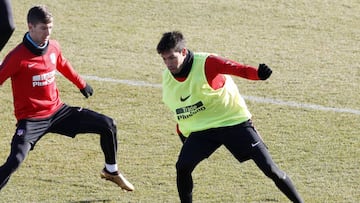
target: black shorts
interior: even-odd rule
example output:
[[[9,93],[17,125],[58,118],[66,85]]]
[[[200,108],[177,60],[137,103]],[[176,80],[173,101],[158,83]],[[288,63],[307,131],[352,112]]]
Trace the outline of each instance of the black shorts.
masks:
[[[259,151],[259,148],[267,150],[265,145],[262,139],[254,127],[251,120],[247,121],[237,125],[217,128],[210,129],[202,131],[196,132],[191,133],[185,142],[180,152],[179,159],[181,162],[184,161],[191,165],[196,164],[202,160],[209,157],[212,153],[222,145],[224,145],[234,156],[237,159],[241,162],[251,159],[255,151]]]
[[[95,133],[102,134],[104,130],[108,129],[109,124],[114,122],[111,118],[88,109],[84,109],[80,107],[72,107],[64,104],[58,111],[51,116],[47,118],[41,119],[27,119],[19,120],[17,124],[17,128],[14,136],[13,137],[12,144],[23,143],[28,143],[31,145],[31,149],[33,149],[35,145],[45,134],[50,133],[56,133],[70,137],[74,138],[77,134],[82,133]]]

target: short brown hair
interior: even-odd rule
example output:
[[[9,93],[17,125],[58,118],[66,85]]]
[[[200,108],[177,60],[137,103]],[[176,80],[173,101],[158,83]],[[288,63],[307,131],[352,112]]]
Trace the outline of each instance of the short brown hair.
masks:
[[[171,31],[173,32],[168,32],[164,33],[160,41],[157,46],[157,52],[160,54],[172,50],[170,49],[174,49],[176,52],[180,52],[186,45],[186,41],[183,35],[180,31]]]
[[[39,6],[35,6],[30,9],[27,16],[27,22],[33,24],[43,23],[46,24],[51,23],[53,20],[53,16],[45,5],[37,5]]]

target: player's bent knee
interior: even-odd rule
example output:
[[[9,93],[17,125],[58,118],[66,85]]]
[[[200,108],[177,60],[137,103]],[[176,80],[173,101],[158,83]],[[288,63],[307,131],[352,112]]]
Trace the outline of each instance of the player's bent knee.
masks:
[[[284,179],[286,178],[286,173],[281,170],[274,164],[270,165],[267,165],[267,167],[262,169],[262,170],[265,175],[273,180]]]
[[[117,125],[114,119],[111,118],[107,116],[103,116],[101,123],[102,128],[105,129],[106,129],[106,132],[107,130],[109,134],[116,135],[117,133]]]
[[[176,169],[177,173],[191,173],[193,170],[195,166],[191,162],[183,160],[178,160],[176,164]]]
[[[111,118],[110,117],[108,123],[110,124],[108,125],[110,130],[112,133],[112,134],[116,135],[117,133],[117,125],[115,121],[116,120],[114,120]]]

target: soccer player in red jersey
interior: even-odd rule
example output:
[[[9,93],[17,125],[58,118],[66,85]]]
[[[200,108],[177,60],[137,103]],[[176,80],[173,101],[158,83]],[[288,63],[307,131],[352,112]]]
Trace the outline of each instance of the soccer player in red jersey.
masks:
[[[63,56],[58,42],[50,39],[53,26],[53,17],[46,6],[41,5],[32,7],[29,11],[27,17],[28,27],[28,31],[24,36],[23,41],[6,56],[0,67],[0,86],[9,78],[11,78],[15,118],[17,119],[16,130],[12,139],[10,153],[5,163],[0,168],[0,190],[5,186],[11,176],[18,168],[28,154],[30,150],[33,150],[36,144],[42,137],[48,133],[55,133],[74,138],[77,134],[84,133],[94,133],[100,135],[100,143],[105,159],[105,165],[100,174],[101,178],[112,181],[124,190],[130,191],[134,191],[134,186],[119,172],[116,158],[117,152],[117,127],[113,119],[105,115],[80,107],[73,107],[63,103],[60,98],[55,78],[57,70],[76,86],[85,97],[87,98],[93,94],[93,90],[72,67],[68,60]]]
[[[185,39],[180,31],[164,33],[157,46],[157,51],[163,60],[167,68],[163,73],[163,101],[175,115],[177,123],[177,131],[183,143],[176,165],[178,194],[182,203],[192,203],[193,185],[192,172],[199,163],[208,157],[223,144],[240,163],[252,159],[262,172],[273,181],[278,188],[293,202],[302,203],[303,201],[285,172],[279,169],[272,159],[265,144],[252,123],[251,115],[235,83],[229,75],[237,76],[251,80],[267,80],[273,72],[266,64],[261,64],[257,67],[241,64],[235,61],[218,56],[214,54],[193,52],[186,48]]]

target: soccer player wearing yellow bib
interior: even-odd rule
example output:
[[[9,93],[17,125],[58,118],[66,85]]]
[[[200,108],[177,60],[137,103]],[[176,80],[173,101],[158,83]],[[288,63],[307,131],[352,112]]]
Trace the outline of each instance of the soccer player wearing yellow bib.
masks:
[[[157,50],[167,67],[164,71],[162,84],[163,90],[163,101],[174,114],[177,122],[177,131],[183,143],[176,165],[177,177],[177,186],[180,199],[182,203],[192,202],[192,195],[193,185],[192,172],[201,161],[207,158],[223,144],[240,163],[252,159],[263,173],[274,181],[275,185],[293,202],[303,202],[290,179],[273,161],[266,146],[251,121],[251,115],[244,100],[240,94],[236,85],[229,75],[232,75],[252,80],[265,80],[270,77],[272,71],[266,64],[260,64],[258,68],[242,64],[213,54],[203,53],[194,53],[186,48],[185,39],[180,31],[165,32],[157,46]]]

